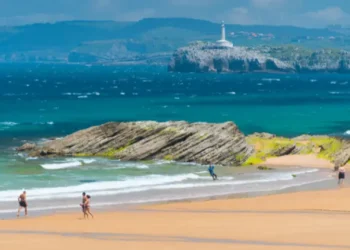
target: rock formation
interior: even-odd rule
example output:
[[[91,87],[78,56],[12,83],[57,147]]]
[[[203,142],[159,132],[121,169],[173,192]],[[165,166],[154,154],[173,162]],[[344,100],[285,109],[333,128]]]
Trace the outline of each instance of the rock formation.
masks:
[[[350,159],[350,142],[342,139],[325,136],[313,136],[305,135],[290,139],[266,133],[256,133],[246,137],[242,134],[234,123],[230,122],[220,124],[176,122],[168,122],[160,123],[149,121],[143,122],[130,122],[122,123],[112,122],[79,131],[61,139],[57,139],[38,145],[27,143],[16,150],[28,152],[30,156],[48,157],[65,156],[85,157],[92,156],[113,158],[127,161],[150,160],[171,160],[185,162],[194,162],[206,164],[211,163],[227,166],[258,165],[264,162],[267,158],[295,154],[315,154],[334,163],[338,166],[345,165]]]
[[[116,123],[112,122],[99,126],[93,127],[79,131],[62,139],[47,142],[42,145],[35,147],[22,147],[18,150],[25,150],[29,152],[31,156],[98,156],[116,158],[129,161],[159,159],[181,161],[186,162],[211,163],[226,165],[241,165],[253,152],[253,147],[247,144],[244,135],[240,132],[235,124],[231,122],[220,124],[197,123],[177,122],[167,122],[163,123],[149,122]]]
[[[253,48],[236,46],[231,48],[226,48],[218,47],[210,43],[194,43],[192,45],[178,49],[173,55],[172,60],[168,67],[168,71],[181,72],[274,72],[289,73],[332,72],[343,73],[350,72],[350,52],[347,51],[326,49],[317,51],[314,51],[294,46],[289,46],[271,47],[265,46]]]

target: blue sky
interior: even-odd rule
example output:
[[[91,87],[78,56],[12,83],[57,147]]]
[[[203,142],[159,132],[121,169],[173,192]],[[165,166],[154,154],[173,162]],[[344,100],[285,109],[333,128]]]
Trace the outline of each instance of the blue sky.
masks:
[[[350,0],[0,0],[0,25],[19,25],[40,22],[52,22],[66,20],[111,20],[134,21],[147,17],[190,17],[216,21],[224,19],[227,23],[252,24],[293,25],[308,27],[323,27],[332,24],[337,24],[350,25]]]

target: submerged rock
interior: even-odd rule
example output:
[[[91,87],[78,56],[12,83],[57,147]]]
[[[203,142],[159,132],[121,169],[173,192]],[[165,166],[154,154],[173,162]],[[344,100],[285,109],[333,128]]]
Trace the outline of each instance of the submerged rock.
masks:
[[[137,122],[121,123],[113,122],[79,131],[62,139],[46,142],[42,145],[34,147],[29,147],[28,150],[31,156],[98,156],[114,158],[125,160],[150,160],[154,159],[163,160],[170,160],[186,162],[196,162],[205,164],[210,163],[232,166],[241,165],[253,153],[254,148],[247,143],[244,136],[233,122],[229,122],[220,124],[198,123],[189,123],[188,122],[166,122],[162,123],[152,122]]]
[[[25,144],[18,148],[17,149],[18,152],[27,151],[34,150],[36,147],[36,145],[31,143],[25,143]]]
[[[257,169],[263,171],[269,170],[273,170],[275,169],[265,166],[258,166]]]

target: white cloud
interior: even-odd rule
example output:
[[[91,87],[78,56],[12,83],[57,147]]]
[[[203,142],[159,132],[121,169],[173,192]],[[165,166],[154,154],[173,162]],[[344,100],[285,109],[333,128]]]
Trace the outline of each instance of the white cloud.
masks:
[[[273,7],[273,8],[281,6],[287,1],[285,0],[250,0],[252,5],[256,8],[269,8]]]
[[[349,22],[350,15],[342,10],[341,8],[337,7],[328,7],[328,8],[312,12],[307,12],[305,15],[305,16],[315,20],[320,21],[324,23],[334,24],[335,23],[345,21]]]

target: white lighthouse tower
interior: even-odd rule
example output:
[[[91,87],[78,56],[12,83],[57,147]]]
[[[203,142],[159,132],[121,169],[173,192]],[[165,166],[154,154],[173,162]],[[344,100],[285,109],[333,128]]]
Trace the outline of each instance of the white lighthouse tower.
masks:
[[[221,30],[221,39],[217,41],[216,42],[217,46],[223,47],[227,47],[232,48],[233,46],[234,45],[230,42],[226,40],[226,34],[225,25],[224,21],[222,21]]]

